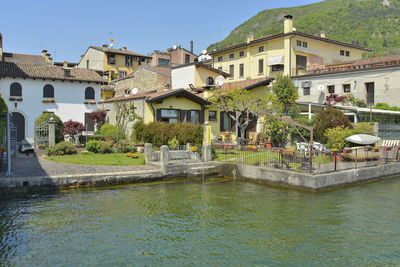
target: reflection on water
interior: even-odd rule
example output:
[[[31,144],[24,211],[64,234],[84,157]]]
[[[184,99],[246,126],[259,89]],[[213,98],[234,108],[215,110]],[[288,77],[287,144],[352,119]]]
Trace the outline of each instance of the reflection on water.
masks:
[[[229,265],[233,264],[252,265],[276,264],[313,265],[363,265],[400,264],[400,178],[328,192],[315,194],[275,188],[249,183],[232,181],[199,183],[192,181],[164,184],[143,184],[108,188],[67,191],[50,195],[34,195],[21,199],[0,201],[0,265],[30,266],[83,265],[109,266],[114,265],[184,265],[188,264],[205,265]]]

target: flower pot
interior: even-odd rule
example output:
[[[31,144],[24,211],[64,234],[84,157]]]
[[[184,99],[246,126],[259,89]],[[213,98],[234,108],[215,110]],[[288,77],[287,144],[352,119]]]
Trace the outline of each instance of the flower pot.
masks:
[[[280,153],[282,149],[281,148],[273,147],[271,150],[271,151],[276,153]]]
[[[284,149],[283,154],[288,155],[294,155],[294,150],[285,150]]]
[[[248,146],[247,145],[246,150],[251,151],[257,151],[257,147],[253,146]]]
[[[350,154],[352,151],[352,149],[348,148],[344,148],[343,150],[343,154]]]
[[[224,145],[224,148],[227,149],[234,149],[234,146],[232,145]]]
[[[365,146],[364,149],[364,151],[371,151],[372,149],[372,147],[370,146]]]
[[[389,151],[393,148],[389,146],[388,146],[384,146],[383,149],[385,151]]]
[[[267,148],[271,148],[272,146],[272,142],[269,142],[269,141],[265,143],[265,147]]]
[[[379,148],[372,148],[372,152],[379,152]]]
[[[331,156],[331,161],[334,162],[335,162],[335,158],[336,158],[336,162],[340,162],[342,159],[341,154],[334,154],[332,155]]]

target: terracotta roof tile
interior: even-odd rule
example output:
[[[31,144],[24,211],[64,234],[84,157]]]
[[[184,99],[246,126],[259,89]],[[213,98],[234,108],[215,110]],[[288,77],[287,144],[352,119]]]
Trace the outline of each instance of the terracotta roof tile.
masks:
[[[50,65],[23,64],[19,63],[4,62],[0,62],[0,76],[7,77],[37,78],[46,79],[69,80],[75,81],[98,82],[104,82],[101,76],[97,74],[94,70],[78,68],[71,68],[69,77],[65,76],[65,71],[64,73],[63,67]]]
[[[326,67],[335,66],[345,66],[352,65],[356,66],[363,65],[368,65],[384,63],[396,61],[400,61],[400,55],[390,55],[388,56],[384,56],[372,58],[361,59],[357,60],[347,61],[339,63],[329,64],[330,65],[325,65]]]
[[[105,47],[91,46],[89,47],[103,52],[108,52],[125,55],[128,55],[142,57],[150,58],[152,57],[141,54],[133,52],[128,50],[118,49],[111,48]]]
[[[50,62],[46,62],[45,58],[40,55],[19,54],[15,53],[10,53],[6,52],[2,55],[4,55],[4,61],[7,62],[17,63],[30,64],[36,64],[51,65],[51,63]]]

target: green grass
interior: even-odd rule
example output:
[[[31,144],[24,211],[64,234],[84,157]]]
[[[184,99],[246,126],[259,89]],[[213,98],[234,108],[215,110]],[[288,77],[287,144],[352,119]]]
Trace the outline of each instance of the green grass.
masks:
[[[140,153],[136,154],[140,157],[135,159],[127,157],[122,153],[113,153],[111,154],[77,154],[61,156],[56,156],[46,157],[46,159],[59,163],[79,164],[86,165],[96,165],[117,166],[126,166],[145,165],[145,161],[144,156]]]

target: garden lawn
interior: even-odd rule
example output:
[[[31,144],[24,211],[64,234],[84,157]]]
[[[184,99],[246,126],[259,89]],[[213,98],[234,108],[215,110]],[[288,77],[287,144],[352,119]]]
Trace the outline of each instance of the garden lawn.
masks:
[[[127,157],[122,153],[111,153],[109,154],[78,154],[59,156],[54,156],[46,157],[46,159],[59,163],[79,164],[84,165],[96,165],[117,166],[124,166],[141,165],[145,165],[145,160],[143,154],[137,152],[138,158],[133,158]]]

